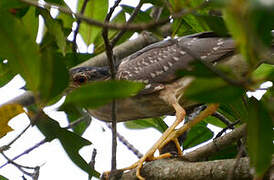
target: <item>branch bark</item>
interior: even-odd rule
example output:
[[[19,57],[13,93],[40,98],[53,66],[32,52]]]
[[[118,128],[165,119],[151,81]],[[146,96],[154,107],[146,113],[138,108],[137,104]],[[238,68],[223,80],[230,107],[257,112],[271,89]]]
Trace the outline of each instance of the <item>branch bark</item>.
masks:
[[[234,159],[219,160],[202,162],[187,162],[177,159],[162,159],[150,162],[145,164],[141,171],[141,175],[147,179],[151,179],[151,180],[155,179],[182,180],[222,180],[226,179],[230,170],[234,164],[236,160]],[[233,179],[242,180],[249,180],[253,177],[250,170],[249,162],[249,158],[241,158],[236,169],[235,170]],[[136,179],[135,169],[122,175],[121,179],[124,180]],[[270,179],[272,171],[271,170],[266,174],[265,179]],[[274,165],[274,158],[272,158],[272,168]]]
[[[220,160],[216,161],[194,162],[195,161],[200,161],[208,157],[232,144],[232,143],[237,141],[245,135],[246,127],[245,123],[229,133],[216,139],[212,142],[195,150],[175,159],[165,159],[153,161],[148,163],[144,165],[142,172],[142,176],[148,179],[183,179],[188,180],[219,179],[226,179],[229,173],[229,170],[234,166],[236,159]],[[233,179],[252,179],[252,175],[250,173],[249,160],[246,158],[241,158],[238,163],[233,175]],[[122,179],[135,179],[135,170],[133,170],[122,175]],[[273,159],[272,163],[273,165],[274,161]],[[270,178],[271,173],[269,173]]]
[[[0,104],[0,108],[2,105],[13,104],[19,104],[23,106],[28,106],[34,104],[35,100],[34,95],[31,91],[27,91],[25,92],[21,95],[20,95],[9,101],[1,105]]]

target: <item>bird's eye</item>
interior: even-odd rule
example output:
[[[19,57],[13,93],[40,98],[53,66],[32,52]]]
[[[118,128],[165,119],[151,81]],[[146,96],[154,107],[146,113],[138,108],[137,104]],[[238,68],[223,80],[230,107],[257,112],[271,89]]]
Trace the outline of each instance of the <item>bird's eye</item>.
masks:
[[[80,85],[86,83],[87,81],[87,77],[85,76],[78,76],[75,78],[75,82]]]

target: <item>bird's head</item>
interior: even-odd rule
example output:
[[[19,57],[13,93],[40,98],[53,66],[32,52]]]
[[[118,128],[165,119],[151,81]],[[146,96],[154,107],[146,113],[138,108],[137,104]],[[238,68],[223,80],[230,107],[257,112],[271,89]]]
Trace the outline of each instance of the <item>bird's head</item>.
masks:
[[[71,78],[70,86],[71,88],[75,88],[88,83],[91,82],[104,80],[109,78],[110,76],[109,68],[107,67],[78,67],[80,68],[75,68],[71,70],[70,71],[70,80]]]

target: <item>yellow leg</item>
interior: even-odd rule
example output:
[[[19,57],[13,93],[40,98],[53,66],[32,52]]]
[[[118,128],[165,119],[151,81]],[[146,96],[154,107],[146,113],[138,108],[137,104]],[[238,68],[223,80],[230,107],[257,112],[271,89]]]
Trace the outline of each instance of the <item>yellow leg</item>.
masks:
[[[128,170],[132,169],[136,167],[136,175],[139,180],[143,180],[145,179],[141,176],[140,171],[144,162],[148,160],[149,161],[163,158],[170,157],[171,157],[171,154],[169,153],[164,154],[157,157],[156,158],[153,156],[156,150],[159,149],[160,146],[168,137],[183,120],[185,116],[186,112],[185,111],[178,103],[174,103],[173,106],[176,112],[176,119],[174,123],[165,131],[161,137],[149,150],[141,159],[132,165],[128,167],[121,169],[122,170]],[[177,139],[175,140],[174,138],[173,142],[174,141],[178,150],[179,155],[181,155],[182,154],[179,143]],[[107,171],[106,174],[108,174]]]
[[[192,120],[180,128],[172,132],[170,135],[163,143],[160,147],[161,147],[172,140],[176,139],[182,134],[195,125],[200,122],[204,119],[212,114],[218,110],[219,104],[209,104],[208,107]]]
[[[175,108],[176,114],[176,119],[174,123],[165,131],[161,137],[147,153],[137,162],[136,175],[138,179],[143,180],[145,179],[141,176],[140,171],[144,162],[148,159],[155,159],[153,156],[155,152],[166,138],[171,134],[178,125],[179,124],[183,121],[184,118],[186,113],[185,110],[178,104],[177,103],[173,104],[173,106]]]

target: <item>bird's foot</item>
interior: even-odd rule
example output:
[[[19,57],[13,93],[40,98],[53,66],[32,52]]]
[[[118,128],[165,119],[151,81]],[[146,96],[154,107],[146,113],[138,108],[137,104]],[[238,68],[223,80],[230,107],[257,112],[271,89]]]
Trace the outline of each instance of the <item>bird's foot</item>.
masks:
[[[145,180],[145,178],[141,176],[141,169],[144,163],[147,162],[160,159],[167,158],[171,157],[173,155],[169,153],[162,154],[156,157],[155,157],[152,155],[150,155],[155,153],[153,152],[148,151],[143,157],[133,164],[131,166],[124,168],[116,170],[117,171],[124,171],[131,170],[135,168],[136,168],[136,177],[140,180]],[[109,171],[103,173],[103,178],[101,179],[109,179],[110,177],[111,172]]]
[[[147,153],[141,158],[136,162],[130,166],[125,168],[119,169],[119,171],[124,171],[131,170],[135,168],[136,168],[136,177],[140,180],[145,180],[145,179],[141,174],[141,168],[142,168],[144,163],[147,162],[156,160],[160,159],[169,158],[173,156],[173,154],[168,152],[169,153],[164,153],[160,155],[155,157],[154,154],[156,150],[159,150],[160,153],[162,148],[167,144],[170,142],[168,140],[167,143],[163,143],[165,139],[165,137],[163,140],[163,135]],[[177,138],[171,139],[176,146],[177,150],[177,152],[176,156],[182,156],[182,150],[181,150],[179,142]],[[103,179],[109,179],[110,175],[110,171],[106,172],[104,172]]]

